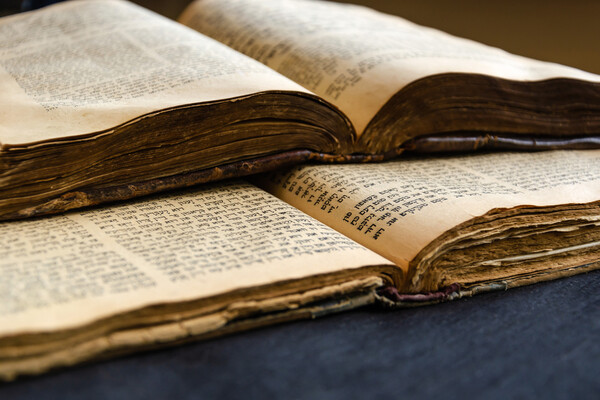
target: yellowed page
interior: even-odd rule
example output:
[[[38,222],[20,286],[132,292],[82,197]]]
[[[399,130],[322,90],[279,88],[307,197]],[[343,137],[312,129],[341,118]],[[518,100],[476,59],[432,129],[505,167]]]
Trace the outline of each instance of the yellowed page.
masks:
[[[391,265],[388,261],[265,192],[247,183],[238,182],[213,186],[132,203],[41,219],[0,223],[0,337],[27,332],[50,331],[75,327],[112,315],[137,309],[144,306],[205,298],[234,290],[372,265]]]
[[[406,269],[418,252],[438,236],[457,225],[496,208],[507,208],[522,205],[544,206],[571,203],[585,203],[600,200],[600,150],[583,151],[563,151],[532,153],[506,153],[396,161],[378,164],[352,165],[330,165],[298,167],[286,173],[275,173],[264,177],[260,183],[273,194]]]
[[[235,97],[267,90],[306,90],[261,64],[183,26],[130,3],[113,0],[90,0],[63,3],[32,12],[0,19],[0,144],[21,144],[77,135],[103,130],[156,110],[181,105]]]
[[[419,26],[397,17],[383,14],[361,7],[321,1],[293,0],[199,0],[187,9],[180,18],[181,22],[238,50],[262,62],[336,105],[347,114],[360,134],[375,114],[390,97],[407,84],[428,75],[452,72],[479,73],[517,80],[539,80],[554,77],[564,77],[600,81],[600,76],[563,66],[528,59],[471,41],[454,37],[436,30]]]

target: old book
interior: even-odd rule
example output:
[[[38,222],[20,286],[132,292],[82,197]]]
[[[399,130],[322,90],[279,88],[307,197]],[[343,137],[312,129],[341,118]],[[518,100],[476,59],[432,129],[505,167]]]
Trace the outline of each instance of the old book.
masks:
[[[579,273],[600,268],[600,150],[489,154],[399,160],[387,163],[305,166],[260,176],[254,182],[275,196],[246,181],[222,183],[118,205],[46,217],[0,223],[0,378],[8,380],[86,361],[205,338],[300,318],[310,318],[375,303],[389,307],[432,303]]]
[[[126,2],[93,0],[70,2],[0,19],[0,219],[22,218],[132,197],[213,180],[259,172],[307,160],[340,161],[384,160],[406,152],[435,152],[484,148],[537,149],[597,147],[600,143],[600,76],[567,67],[531,60],[358,7],[321,2],[293,1],[205,0],[192,4],[179,20],[200,33]]]

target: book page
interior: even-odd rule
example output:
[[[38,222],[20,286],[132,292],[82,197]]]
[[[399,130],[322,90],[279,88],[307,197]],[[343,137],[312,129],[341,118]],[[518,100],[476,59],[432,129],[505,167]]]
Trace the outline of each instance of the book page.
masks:
[[[359,135],[379,109],[397,92],[408,83],[429,75],[452,72],[477,73],[517,80],[538,80],[556,77],[569,77],[579,79],[600,81],[599,76],[571,68],[521,57],[465,39],[461,39],[433,29],[420,26],[397,17],[383,14],[361,7],[322,1],[292,0],[198,0],[181,15],[181,22],[262,62],[339,107],[352,121]]]
[[[213,185],[202,188],[105,208],[29,220],[0,223],[0,337],[27,331],[65,329],[94,321],[100,318],[146,306],[204,298],[240,289],[374,265],[391,265],[388,261],[260,189],[243,182]]]
[[[352,165],[329,165],[297,167],[289,171],[269,174],[261,177],[260,185],[278,197],[396,263],[406,271],[409,262],[428,244],[443,233],[459,224],[498,208],[507,208],[523,205],[543,206],[600,201],[600,150],[579,151],[488,154],[405,160],[376,164]]]
[[[127,2],[112,0],[66,2],[31,12],[0,19],[0,139],[0,144],[21,144],[84,134],[107,129],[150,112],[181,105],[236,97],[268,90],[305,90],[267,67],[217,42],[181,25]]]

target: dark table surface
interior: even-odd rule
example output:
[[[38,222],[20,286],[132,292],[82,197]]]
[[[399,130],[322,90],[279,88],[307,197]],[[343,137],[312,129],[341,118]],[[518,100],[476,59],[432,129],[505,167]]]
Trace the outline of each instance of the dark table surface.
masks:
[[[0,385],[0,399],[131,399],[168,398],[172,399],[225,398],[359,399],[366,398],[392,399],[417,398],[505,398],[600,399],[600,271],[564,279],[432,306],[392,311],[367,308],[313,320],[284,324],[207,341],[77,367]]]

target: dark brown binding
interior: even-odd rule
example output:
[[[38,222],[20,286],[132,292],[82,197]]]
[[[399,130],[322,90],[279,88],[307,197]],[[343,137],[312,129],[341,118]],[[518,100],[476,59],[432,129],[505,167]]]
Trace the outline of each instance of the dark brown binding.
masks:
[[[314,157],[318,158],[313,152],[306,150],[296,150],[279,154],[262,157],[247,161],[242,161],[202,170],[127,184],[97,188],[99,187],[82,188],[78,190],[65,193],[59,197],[44,202],[12,213],[0,214],[0,220],[20,219],[58,213],[73,209],[97,205],[103,203],[125,200],[178,188],[184,188],[199,184],[236,177],[240,177],[284,167],[307,161]]]
[[[357,148],[374,153],[379,153],[403,146],[408,141],[427,136],[442,137],[447,135],[479,138],[465,143],[464,148],[468,149],[481,138],[490,137],[507,138],[497,143],[514,148],[509,142],[519,137],[552,139],[559,143],[570,138],[595,138],[596,147],[600,139],[600,82],[590,82],[574,79],[560,78],[537,81],[515,81],[485,75],[458,73],[447,73],[428,76],[413,82],[401,89],[384,105],[370,122],[358,141]],[[457,145],[452,140],[450,147]],[[436,149],[442,144],[437,142]]]
[[[457,294],[460,292],[461,288],[459,284],[455,283],[434,292],[416,293],[400,293],[396,287],[392,286],[385,286],[378,289],[376,294],[394,303],[394,305],[401,306],[407,306],[411,304],[421,305],[435,303],[450,300]],[[381,304],[385,306],[387,304],[382,302]]]
[[[526,137],[499,133],[483,133],[478,135],[473,133],[456,133],[452,134],[419,137],[405,143],[402,147],[406,152],[417,153],[442,153],[465,152],[496,150],[535,150],[586,149],[600,148],[600,136],[581,136],[565,137],[535,136]]]
[[[91,187],[65,193],[59,197],[46,201],[37,205],[20,210],[16,212],[1,214],[0,220],[7,220],[20,219],[64,212],[69,210],[144,196],[178,188],[184,188],[199,184],[254,174],[273,170],[309,161],[315,161],[336,163],[381,161],[385,158],[380,155],[331,155],[305,150],[294,150],[278,154],[271,155],[250,160],[237,162],[198,171],[153,179],[135,183],[105,187]]]
[[[600,148],[600,137],[576,137],[566,138],[536,137],[526,138],[500,134],[496,135],[483,134],[478,136],[466,134],[462,135],[457,134],[420,137],[410,141],[401,147],[383,154],[361,154],[339,155],[320,153],[308,150],[294,150],[245,161],[236,162],[213,168],[122,185],[97,188],[90,187],[66,193],[61,196],[15,212],[0,214],[0,221],[26,218],[59,213],[74,209],[139,197],[162,192],[230,178],[241,177],[286,167],[306,162],[337,163],[353,163],[380,162],[394,158],[403,153],[428,153],[426,154],[496,150],[532,150]]]

